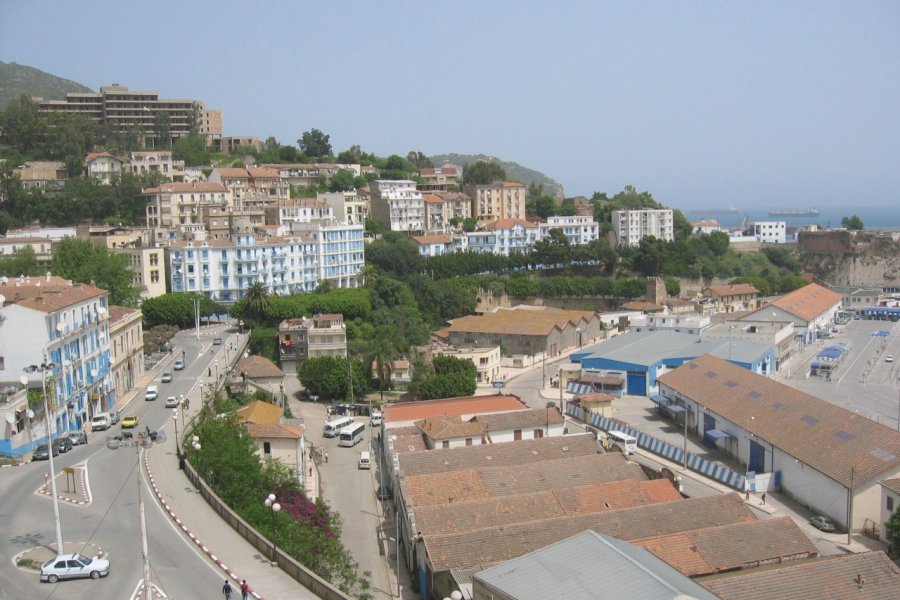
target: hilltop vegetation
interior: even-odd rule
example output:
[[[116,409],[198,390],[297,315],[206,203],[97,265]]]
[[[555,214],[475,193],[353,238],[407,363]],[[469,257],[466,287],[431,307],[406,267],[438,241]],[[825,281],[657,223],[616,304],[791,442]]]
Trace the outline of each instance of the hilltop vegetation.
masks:
[[[63,99],[66,93],[75,92],[93,92],[90,88],[74,81],[58,77],[35,68],[11,62],[7,63],[0,61],[0,110],[4,109],[14,99],[23,94],[32,97],[39,97],[49,100]]]
[[[525,167],[514,162],[501,160],[495,157],[482,154],[465,154],[452,153],[435,155],[429,158],[435,167],[439,167],[443,164],[450,163],[461,167],[467,164],[471,165],[481,161],[498,164],[505,172],[509,179],[521,182],[527,186],[534,184],[543,186],[546,193],[552,196],[558,192],[563,194],[563,187],[559,182],[538,171]]]

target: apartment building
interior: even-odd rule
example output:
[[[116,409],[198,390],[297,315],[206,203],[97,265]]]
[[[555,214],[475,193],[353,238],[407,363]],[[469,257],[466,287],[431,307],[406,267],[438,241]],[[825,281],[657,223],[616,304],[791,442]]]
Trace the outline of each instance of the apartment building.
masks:
[[[763,243],[782,244],[786,243],[787,236],[786,233],[786,221],[760,221],[752,223],[752,233],[756,240]]]
[[[205,229],[205,239],[213,240],[220,239],[230,239],[232,230],[241,227],[248,227],[250,231],[266,225],[265,211],[261,210],[246,209],[241,210],[230,206],[211,205],[200,206],[200,219]]]
[[[58,112],[82,114],[102,127],[118,132],[139,131],[146,142],[158,147],[168,144],[159,142],[160,124],[166,124],[170,137],[169,143],[203,127],[205,135],[221,135],[221,112],[217,120],[208,112],[204,114],[203,102],[191,99],[160,99],[158,92],[132,90],[118,84],[101,87],[100,93],[68,93],[64,100],[39,101],[39,110],[46,113]]]
[[[316,259],[318,283],[327,281],[337,288],[354,288],[360,286],[360,276],[365,265],[364,254],[364,225],[338,222],[313,221],[308,223],[293,223],[290,228],[293,235],[300,235],[309,240]]]
[[[452,236],[440,234],[436,235],[412,236],[412,241],[417,245],[420,255],[427,257],[431,257],[449,253],[454,251],[454,242]]]
[[[335,219],[345,221],[352,224],[363,225],[368,217],[368,203],[355,191],[350,191],[327,193],[318,193],[316,200],[331,208]]]
[[[28,161],[23,165],[19,166],[16,172],[19,180],[26,189],[33,189],[37,188],[51,190],[61,189],[65,184],[68,179],[68,172],[64,164],[59,161]]]
[[[674,241],[674,224],[673,211],[669,209],[635,209],[612,211],[611,215],[612,225],[615,232],[618,245],[633,246],[638,245],[643,238],[652,236],[663,241]]]
[[[49,401],[51,435],[55,437],[65,432],[81,429],[95,413],[105,411],[114,405],[116,396],[110,373],[108,292],[91,285],[75,283],[49,274],[45,277],[0,278],[0,293],[5,298],[0,305],[0,321],[3,333],[0,337],[0,367],[3,373],[12,373],[17,382],[27,366],[44,364],[49,365],[44,373]],[[30,388],[42,388],[42,372],[28,374]]]
[[[370,183],[370,214],[372,218],[393,231],[416,232],[422,232],[426,229],[424,200],[421,192],[417,190],[416,183],[410,180],[375,180]]]
[[[446,233],[452,230],[452,221],[466,219],[472,217],[471,206],[471,198],[466,194],[459,192],[434,192],[424,194],[423,198],[425,206],[427,227],[429,231]]]
[[[302,198],[304,199],[293,199],[277,203],[277,205],[271,205],[265,208],[266,223],[272,225],[284,225],[291,226],[296,223],[308,223],[316,221],[330,222],[342,220],[337,217],[333,206],[321,199]]]
[[[147,225],[152,231],[152,241],[158,243],[167,240],[174,240],[180,237],[181,227],[201,224],[201,207],[215,205],[228,207],[233,205],[231,194],[226,187],[219,183],[201,182],[173,182],[163,184],[158,187],[144,189],[141,194],[147,198],[146,219]]]
[[[524,184],[508,181],[498,181],[491,184],[471,186],[467,187],[465,191],[472,200],[472,214],[478,221],[481,226],[499,219],[526,219],[526,188]]]
[[[466,232],[457,237],[457,250],[496,254],[507,256],[516,253],[525,253],[531,250],[539,237],[539,224],[519,219],[500,219],[489,223],[481,230],[473,232]]]
[[[310,318],[305,317],[293,319],[286,319],[279,324],[278,339],[281,365],[285,369],[294,369],[302,362],[308,359],[322,356],[345,357],[347,353],[347,341],[346,330],[342,314],[317,314]]]
[[[419,170],[419,176],[422,181],[419,185],[419,189],[423,191],[448,191],[452,188],[458,188],[462,182],[462,169],[456,165],[446,164],[442,166],[434,168],[423,168]]]
[[[112,305],[109,309],[109,321],[110,353],[112,382],[116,398],[121,398],[132,389],[136,387],[137,383],[144,371],[144,346],[142,324],[142,315],[141,310]]]
[[[226,154],[230,154],[240,147],[255,149],[258,153],[262,151],[262,144],[259,138],[251,136],[221,136],[219,137],[207,137],[207,147],[213,152]],[[221,115],[219,128],[221,128]]]
[[[131,173],[135,175],[139,175],[157,173],[171,180],[174,172],[174,165],[171,151],[165,150],[152,151],[133,151],[128,153],[128,167]]]
[[[539,224],[539,239],[547,239],[552,229],[561,229],[571,245],[586,245],[593,241],[599,239],[599,225],[592,217],[586,216],[553,216],[547,218],[547,221]]]
[[[49,268],[52,264],[52,256],[54,243],[51,239],[44,237],[0,237],[0,257],[8,257],[27,248],[32,250],[39,265]]]

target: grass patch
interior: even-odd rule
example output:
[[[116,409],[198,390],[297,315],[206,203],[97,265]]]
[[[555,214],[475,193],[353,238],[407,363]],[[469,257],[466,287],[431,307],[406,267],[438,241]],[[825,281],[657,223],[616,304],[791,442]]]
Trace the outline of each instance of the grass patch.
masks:
[[[19,558],[16,563],[16,566],[20,568],[35,570],[39,570],[40,564],[32,559],[24,558]]]

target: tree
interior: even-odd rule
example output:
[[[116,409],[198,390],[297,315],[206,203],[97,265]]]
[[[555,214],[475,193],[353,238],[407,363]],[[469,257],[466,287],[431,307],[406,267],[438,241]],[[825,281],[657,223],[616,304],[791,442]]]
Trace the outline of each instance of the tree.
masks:
[[[640,239],[638,250],[634,257],[634,268],[639,272],[645,275],[650,276],[659,275],[662,271],[664,246],[664,242],[653,236],[647,236]]]
[[[331,156],[332,152],[332,148],[330,142],[330,136],[317,129],[313,129],[303,133],[300,139],[297,141],[300,151],[312,158],[322,158]]]
[[[176,160],[183,160],[186,166],[205,166],[210,164],[211,156],[202,137],[189,135],[178,138],[173,148],[173,158]]]
[[[431,366],[432,372],[416,382],[413,392],[418,400],[472,396],[477,386],[477,369],[471,360],[452,356],[436,355]]]
[[[203,317],[226,313],[227,309],[202,294],[182,293],[168,293],[160,296],[145,299],[141,305],[141,309],[145,328],[149,329],[161,325],[173,325],[183,328],[192,327],[195,322],[195,300],[200,299],[200,316]]]
[[[3,136],[4,143],[17,149],[25,156],[30,157],[45,139],[47,131],[46,119],[38,112],[38,104],[23,94],[9,103],[0,116],[0,130]]]
[[[17,277],[21,275],[32,276],[40,275],[43,270],[39,264],[35,252],[31,246],[26,246],[13,251],[12,255],[0,256],[0,276],[5,276],[11,278]]]
[[[264,283],[257,281],[252,284],[247,290],[242,300],[244,308],[244,315],[257,321],[261,321],[264,317],[269,304],[269,293],[268,289]]]
[[[891,515],[888,521],[884,523],[886,536],[889,546],[889,554],[893,557],[900,555],[900,507],[898,507]]]
[[[355,177],[354,172],[346,169],[339,169],[332,177],[329,183],[329,191],[334,192],[355,190]]]
[[[864,230],[864,225],[862,219],[855,214],[849,217],[843,217],[841,222],[843,227],[847,228],[849,230]]]
[[[399,337],[395,328],[389,325],[383,325],[375,329],[374,336],[370,344],[368,354],[373,367],[373,377],[377,379],[381,402],[384,403],[384,389],[389,388],[391,375],[394,360],[398,357],[401,349],[399,345]]]
[[[136,306],[140,297],[139,292],[133,283],[133,274],[128,264],[127,258],[124,254],[112,253],[105,247],[85,239],[65,238],[54,249],[52,272],[57,275],[78,282],[91,284],[108,291],[110,304],[126,306]]]
[[[715,231],[706,236],[701,237],[709,248],[712,253],[716,256],[723,256],[728,250],[730,242],[728,234],[722,231]]]
[[[420,170],[423,168],[433,168],[434,166],[433,162],[423,153],[419,151],[410,151],[407,156],[407,160]]]
[[[463,170],[463,186],[491,184],[495,181],[504,181],[508,178],[505,171],[499,164],[486,161],[478,161],[473,165],[465,164]]]

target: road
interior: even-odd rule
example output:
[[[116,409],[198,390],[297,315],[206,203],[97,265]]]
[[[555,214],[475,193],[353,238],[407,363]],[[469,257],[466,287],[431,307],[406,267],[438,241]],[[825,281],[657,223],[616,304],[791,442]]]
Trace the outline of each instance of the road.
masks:
[[[66,466],[86,465],[92,501],[88,506],[77,506],[64,502],[59,503],[62,535],[68,549],[70,543],[89,543],[103,548],[111,562],[111,575],[98,581],[78,580],[52,584],[40,584],[38,574],[12,567],[13,557],[31,547],[55,543],[56,538],[51,499],[36,493],[49,469],[49,462],[36,462],[13,468],[0,469],[0,486],[4,490],[0,521],[0,551],[7,558],[0,572],[0,598],[64,597],[68,599],[115,600],[130,597],[142,578],[142,563],[138,495],[137,451],[133,448],[106,449],[106,432],[90,433],[88,444],[58,456],[54,461],[57,474]],[[221,573],[184,538],[156,503],[146,483],[142,488],[148,536],[148,552],[151,568],[151,581],[170,598],[201,598],[217,593],[222,583]],[[224,369],[223,347],[214,355],[210,353],[212,338],[194,339],[182,332],[175,341],[184,347],[186,363],[185,370],[174,372],[174,382],[165,384],[155,381],[160,386],[160,398],[153,402],[144,401],[142,391],[121,414],[139,416],[141,428],[158,429],[172,414],[163,405],[168,395],[188,395],[216,358],[221,358]],[[65,477],[58,477],[57,486],[65,486]],[[116,424],[108,433],[118,433],[120,426]]]

